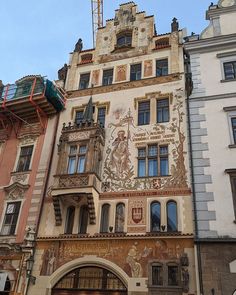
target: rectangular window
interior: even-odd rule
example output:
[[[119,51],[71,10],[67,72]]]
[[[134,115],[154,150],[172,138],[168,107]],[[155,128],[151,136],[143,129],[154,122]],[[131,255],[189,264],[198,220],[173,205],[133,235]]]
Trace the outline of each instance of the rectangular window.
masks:
[[[236,143],[236,118],[231,118],[232,128],[234,143],[235,145]]]
[[[162,76],[168,75],[168,59],[164,59],[160,60],[157,60],[156,63],[156,75],[157,77]]]
[[[98,108],[98,113],[97,120],[103,128],[105,125],[105,119],[106,111],[106,107],[100,107],[102,108]]]
[[[72,145],[74,146],[70,146],[68,161],[68,165],[67,172],[69,174],[79,173],[83,173],[85,171],[85,167],[86,153],[87,149],[86,145],[82,145],[78,147],[77,145]]]
[[[142,102],[139,102],[138,105],[138,125],[145,125],[149,124],[150,120],[150,101],[146,101]]]
[[[8,203],[7,206],[3,223],[1,234],[4,235],[14,235],[16,227],[20,209],[21,202],[10,202],[12,203]]]
[[[109,70],[104,70],[103,73],[103,84],[104,86],[109,85],[111,85],[113,81],[113,69],[107,69]]]
[[[84,111],[82,110],[78,110],[80,111],[76,111],[75,120],[75,122],[78,126],[81,122],[82,124],[83,118]]]
[[[225,80],[227,80],[236,79],[236,61],[231,61],[233,62],[227,62],[223,63],[224,70]]]
[[[28,171],[30,166],[31,159],[33,150],[33,146],[24,146],[26,147],[21,147],[20,155],[19,158],[16,171],[19,172]]]
[[[161,286],[163,285],[163,270],[162,266],[160,266],[154,265],[156,266],[152,266],[152,285]]]
[[[142,67],[141,64],[133,64],[135,65],[131,65],[130,70],[130,81],[140,80],[141,78]]]
[[[85,89],[89,87],[90,73],[85,73],[87,74],[81,74],[80,76],[80,80],[79,89]]]
[[[231,185],[232,194],[233,200],[234,211],[234,215],[235,221],[233,222],[236,222],[236,171],[235,169],[231,172],[230,170],[229,172],[226,170],[227,173],[229,173]]]
[[[168,266],[168,285],[171,286],[178,286],[178,266]]]
[[[148,177],[163,176],[167,176],[169,172],[168,163],[168,146],[159,146],[156,144],[154,145],[149,145],[146,147],[138,148],[138,158],[137,156],[138,164],[138,177]]]
[[[169,122],[167,121],[169,121],[169,99],[167,98],[168,99],[163,99],[157,100],[157,123]]]

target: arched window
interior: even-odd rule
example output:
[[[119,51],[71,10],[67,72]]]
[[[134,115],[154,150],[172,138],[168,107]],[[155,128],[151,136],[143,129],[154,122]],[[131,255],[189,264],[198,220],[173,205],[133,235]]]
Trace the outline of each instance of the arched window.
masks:
[[[102,206],[101,215],[100,232],[102,233],[106,233],[108,232],[109,224],[109,212],[110,206],[109,204],[105,204]]]
[[[124,232],[125,216],[125,205],[122,203],[118,203],[120,204],[117,204],[116,208],[115,225],[115,232]]]
[[[169,201],[167,204],[167,230],[170,231],[176,231],[178,230],[177,213],[177,205],[175,201]]]
[[[85,206],[81,206],[80,210],[79,219],[79,234],[86,234],[87,232],[88,219],[89,215],[88,209],[87,205],[83,205]]]
[[[72,234],[73,230],[74,220],[75,211],[75,207],[74,206],[70,206],[69,208],[68,206],[66,219],[65,230],[65,234]]]
[[[155,201],[151,203],[151,212],[150,229],[155,232],[160,231],[161,221],[161,207],[160,203]]]

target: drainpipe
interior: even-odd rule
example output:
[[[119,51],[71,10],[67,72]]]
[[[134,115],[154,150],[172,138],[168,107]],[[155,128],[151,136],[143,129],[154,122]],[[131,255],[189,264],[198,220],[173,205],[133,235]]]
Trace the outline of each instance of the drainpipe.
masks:
[[[197,213],[196,202],[196,201],[195,178],[193,168],[192,146],[192,139],[191,124],[190,117],[189,98],[190,94],[191,96],[192,88],[192,74],[190,70],[190,58],[189,54],[185,51],[184,51],[185,75],[187,99],[186,98],[187,108],[187,117],[188,131],[189,145],[190,155],[191,177],[192,188],[193,204],[194,217],[195,223],[194,221],[195,227],[195,241],[197,241],[198,241],[199,237]],[[199,281],[200,293],[201,295],[205,295],[204,294],[203,286],[202,271],[201,248],[200,249],[201,245],[197,242],[196,245],[197,254],[198,270]]]
[[[41,200],[38,218],[36,225],[35,233],[35,237],[37,238],[39,227],[39,223],[41,218],[43,207],[44,201],[47,191],[48,184],[49,178],[51,172],[54,148],[55,148],[56,138],[58,126],[59,125],[60,113],[58,113],[56,118],[56,122],[54,128],[53,138],[52,147],[50,152],[50,156],[49,160],[48,169],[46,175],[46,179],[43,191],[43,195]],[[27,284],[24,294],[27,294],[28,292],[30,280],[29,278]],[[35,246],[32,251],[33,251],[32,256],[35,257]]]

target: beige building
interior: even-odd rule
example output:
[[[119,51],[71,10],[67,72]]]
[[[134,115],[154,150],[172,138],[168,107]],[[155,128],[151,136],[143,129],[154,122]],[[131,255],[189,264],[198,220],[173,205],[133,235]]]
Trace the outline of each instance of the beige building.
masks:
[[[120,6],[115,12],[115,18],[107,21],[106,26],[98,30],[96,48],[83,51],[80,39],[70,55],[69,67],[61,71],[60,77],[64,76],[67,69],[65,88],[68,93],[66,109],[60,116],[52,166],[38,234],[33,275],[37,277],[35,285],[30,285],[29,294],[35,295],[54,294],[141,294],[196,294],[196,290],[191,193],[188,169],[188,156],[185,95],[185,83],[183,61],[182,31],[178,29],[177,20],[173,20],[170,33],[159,35],[155,32],[154,17],[138,11],[133,1]]]

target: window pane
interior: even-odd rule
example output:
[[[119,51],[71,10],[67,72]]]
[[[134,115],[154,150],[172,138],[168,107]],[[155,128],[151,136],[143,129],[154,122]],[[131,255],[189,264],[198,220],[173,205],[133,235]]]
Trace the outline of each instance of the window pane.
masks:
[[[125,215],[125,205],[121,203],[116,206],[115,228],[115,232],[124,232]]]
[[[168,122],[169,120],[169,99],[160,99],[162,100],[157,100],[157,122],[159,123],[164,122]]]
[[[31,158],[33,150],[33,146],[28,146],[26,147],[21,147],[21,149],[18,163],[17,168],[17,172],[28,171],[29,169]]]
[[[148,149],[148,155],[151,156],[157,156],[157,146],[155,145],[151,145],[153,146],[149,146]]]
[[[75,156],[73,157],[69,157],[68,168],[68,174],[72,174],[75,173],[76,162],[76,158]]]
[[[105,125],[105,121],[106,109],[105,107],[103,108],[98,108],[98,116],[97,120],[103,128]]]
[[[167,203],[167,230],[170,231],[177,231],[177,204],[173,201],[171,201]]]
[[[168,266],[168,285],[171,286],[178,286],[178,267],[176,266]]]
[[[82,154],[86,153],[86,147],[87,149],[86,145],[84,146],[80,146],[79,151],[80,154]]]
[[[152,266],[152,285],[163,285],[163,273],[162,266]]]
[[[89,217],[88,208],[87,206],[83,206],[80,208],[79,223],[79,233],[82,234],[86,234],[87,232],[88,219]]]
[[[138,157],[145,157],[146,155],[146,149],[144,148],[140,148],[142,149],[138,149]]]
[[[78,173],[83,173],[85,168],[85,156],[80,156],[78,160]]]
[[[75,207],[72,206],[67,209],[66,223],[65,228],[65,233],[68,234],[72,234],[73,230],[74,220],[75,211]]]
[[[146,170],[145,163],[146,163],[145,159],[138,159],[138,177],[145,177],[146,175]]]
[[[110,70],[104,70],[103,73],[103,83],[104,87],[106,85],[111,85],[113,81],[113,69],[108,69]]]
[[[81,74],[80,77],[80,82],[79,89],[84,89],[88,88],[89,84],[90,77],[90,73],[86,73],[88,74]]]
[[[16,202],[12,203],[8,203],[5,214],[3,225],[1,232],[1,234],[6,235],[14,235],[17,223],[21,202]]]
[[[161,158],[160,161],[160,175],[163,176],[167,176],[168,174],[168,158]]]
[[[85,113],[81,110],[82,111],[76,111],[76,116],[75,121],[78,126],[83,120],[83,113]]]
[[[143,102],[139,102],[138,109],[138,125],[142,125],[149,124],[150,118],[150,101],[147,101]]]
[[[160,227],[161,223],[160,224],[161,216],[161,207],[159,202],[155,202],[151,204],[151,231],[160,231]]]
[[[130,79],[131,81],[140,80],[141,78],[141,64],[134,64],[136,65],[131,65],[130,72]]]
[[[77,152],[77,146],[70,146],[70,152],[68,153],[72,154],[76,154]]]
[[[148,176],[157,176],[157,159],[149,159],[148,162]]]
[[[156,63],[156,76],[163,76],[168,75],[168,59],[164,59],[162,60],[157,60]]]
[[[233,118],[231,119],[232,123],[232,127],[233,133],[234,142],[236,145],[236,118]]]
[[[225,79],[227,80],[236,78],[236,62],[226,62],[228,63],[224,63],[224,67]]]
[[[109,211],[110,205],[108,204],[104,204],[102,207],[101,214],[101,218],[100,231],[101,233],[105,233],[108,232],[109,222]]]

